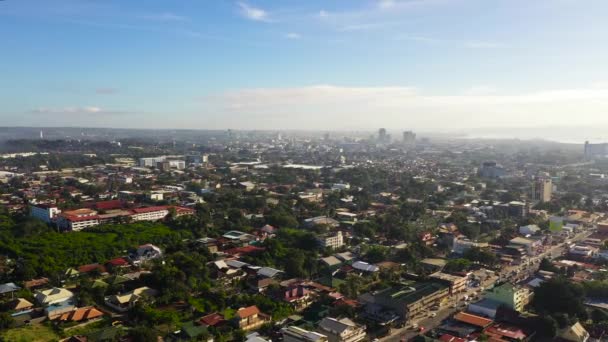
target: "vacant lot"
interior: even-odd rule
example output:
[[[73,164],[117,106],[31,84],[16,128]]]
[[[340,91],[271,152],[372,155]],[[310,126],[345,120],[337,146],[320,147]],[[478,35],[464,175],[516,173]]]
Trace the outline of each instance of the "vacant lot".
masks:
[[[23,342],[37,342],[58,341],[60,338],[52,329],[44,325],[33,325],[17,328],[11,329],[1,334],[2,340],[6,341]]]

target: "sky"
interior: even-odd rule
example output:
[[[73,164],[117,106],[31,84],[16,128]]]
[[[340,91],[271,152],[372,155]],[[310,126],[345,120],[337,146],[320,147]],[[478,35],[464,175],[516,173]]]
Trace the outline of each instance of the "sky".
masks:
[[[4,0],[0,2],[0,126],[66,126],[142,128],[366,130],[381,128],[447,132],[499,127],[513,129],[535,127],[608,126],[608,0],[273,0]]]

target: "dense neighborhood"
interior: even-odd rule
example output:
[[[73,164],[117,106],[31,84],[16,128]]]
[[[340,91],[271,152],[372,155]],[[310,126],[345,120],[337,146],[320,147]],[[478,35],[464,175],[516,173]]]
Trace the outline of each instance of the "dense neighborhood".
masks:
[[[246,341],[251,342],[470,341],[602,341],[608,332],[608,164],[600,157],[566,144],[417,138],[413,132],[403,132],[403,139],[392,139],[382,130],[371,136],[348,136],[229,132],[201,138],[167,141],[136,139],[125,141],[74,140],[67,139],[11,141],[5,147],[13,150],[0,158],[0,303],[0,336],[7,341]]]

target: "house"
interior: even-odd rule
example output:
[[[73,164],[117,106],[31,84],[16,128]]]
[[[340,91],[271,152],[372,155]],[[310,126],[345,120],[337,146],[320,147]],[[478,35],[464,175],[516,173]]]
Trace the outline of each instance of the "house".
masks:
[[[325,317],[318,325],[317,332],[328,337],[327,338],[328,342],[356,342],[364,340],[366,337],[365,326],[361,326],[347,318],[338,319],[329,317]]]
[[[77,308],[76,310],[62,314],[58,319],[59,321],[68,322],[83,322],[88,321],[102,317],[105,314],[92,306],[90,307]]]
[[[201,317],[198,322],[202,325],[209,327],[209,326],[214,327],[218,327],[224,325],[226,322],[223,315],[222,315],[218,313],[214,313]]]
[[[296,326],[289,326],[291,327],[286,327],[281,330],[283,337],[283,342],[328,342],[328,338],[324,335],[317,332],[311,331],[306,330]]]
[[[119,312],[126,312],[131,308],[140,300],[146,297],[155,297],[159,293],[155,290],[147,287],[141,287],[121,295],[114,295],[105,297],[105,304]]]
[[[369,264],[365,262],[361,261],[357,261],[352,264],[352,267],[356,270],[368,273],[374,273],[379,271],[380,269],[378,266]]]
[[[565,341],[576,342],[586,342],[590,336],[587,330],[578,322],[577,323],[558,332],[558,337]]]
[[[162,256],[162,252],[160,248],[152,244],[145,244],[138,247],[136,252],[136,256],[137,260],[142,261],[149,260],[161,257]]]
[[[207,327],[203,325],[197,324],[195,322],[189,321],[189,322],[184,323],[179,331],[175,333],[177,335],[183,338],[187,341],[197,340],[198,341],[202,340],[201,337],[208,332]]]
[[[255,183],[248,181],[244,181],[246,182],[241,182],[238,184],[239,188],[243,189],[246,191],[251,191],[255,189],[256,185]]]
[[[37,302],[41,305],[46,306],[60,303],[70,301],[74,298],[74,294],[70,291],[66,289],[62,288],[57,288],[55,287],[50,289],[37,291],[34,296]]]
[[[489,337],[491,341],[496,340],[500,341],[504,340],[509,341],[522,341],[527,340],[528,336],[523,330],[516,326],[510,325],[503,323],[497,323],[492,325],[484,330],[484,334]]]
[[[236,313],[234,321],[239,329],[247,331],[256,329],[260,327],[264,324],[270,322],[271,320],[270,316],[260,312],[257,306],[248,306],[250,307],[239,308]]]
[[[313,303],[313,299],[312,292],[303,286],[301,285],[294,285],[290,286],[282,292],[282,300],[288,303],[297,311],[303,310],[309,306]]]
[[[33,290],[46,286],[49,282],[49,278],[37,278],[39,279],[34,279],[27,281],[24,282],[24,286],[26,289]]]
[[[3,298],[10,296],[12,299],[13,297],[14,292],[15,292],[21,289],[20,287],[15,284],[11,282],[9,283],[1,284],[0,287],[0,297]]]
[[[13,300],[7,304],[7,308],[8,310],[17,312],[17,313],[21,312],[25,312],[30,310],[34,308],[34,304],[23,298],[18,298]]]

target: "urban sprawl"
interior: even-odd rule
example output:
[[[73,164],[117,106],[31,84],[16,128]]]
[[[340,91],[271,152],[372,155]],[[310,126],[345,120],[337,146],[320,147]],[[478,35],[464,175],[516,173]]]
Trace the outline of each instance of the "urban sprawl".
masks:
[[[164,136],[112,139],[91,133],[73,137],[56,135],[4,141],[0,165],[0,341],[184,341],[311,342],[408,341],[607,341],[608,333],[608,146],[603,144],[561,144],[541,141],[493,140],[417,136],[414,132],[391,132],[381,129],[372,133],[255,132],[237,131],[190,133],[169,140]]]

